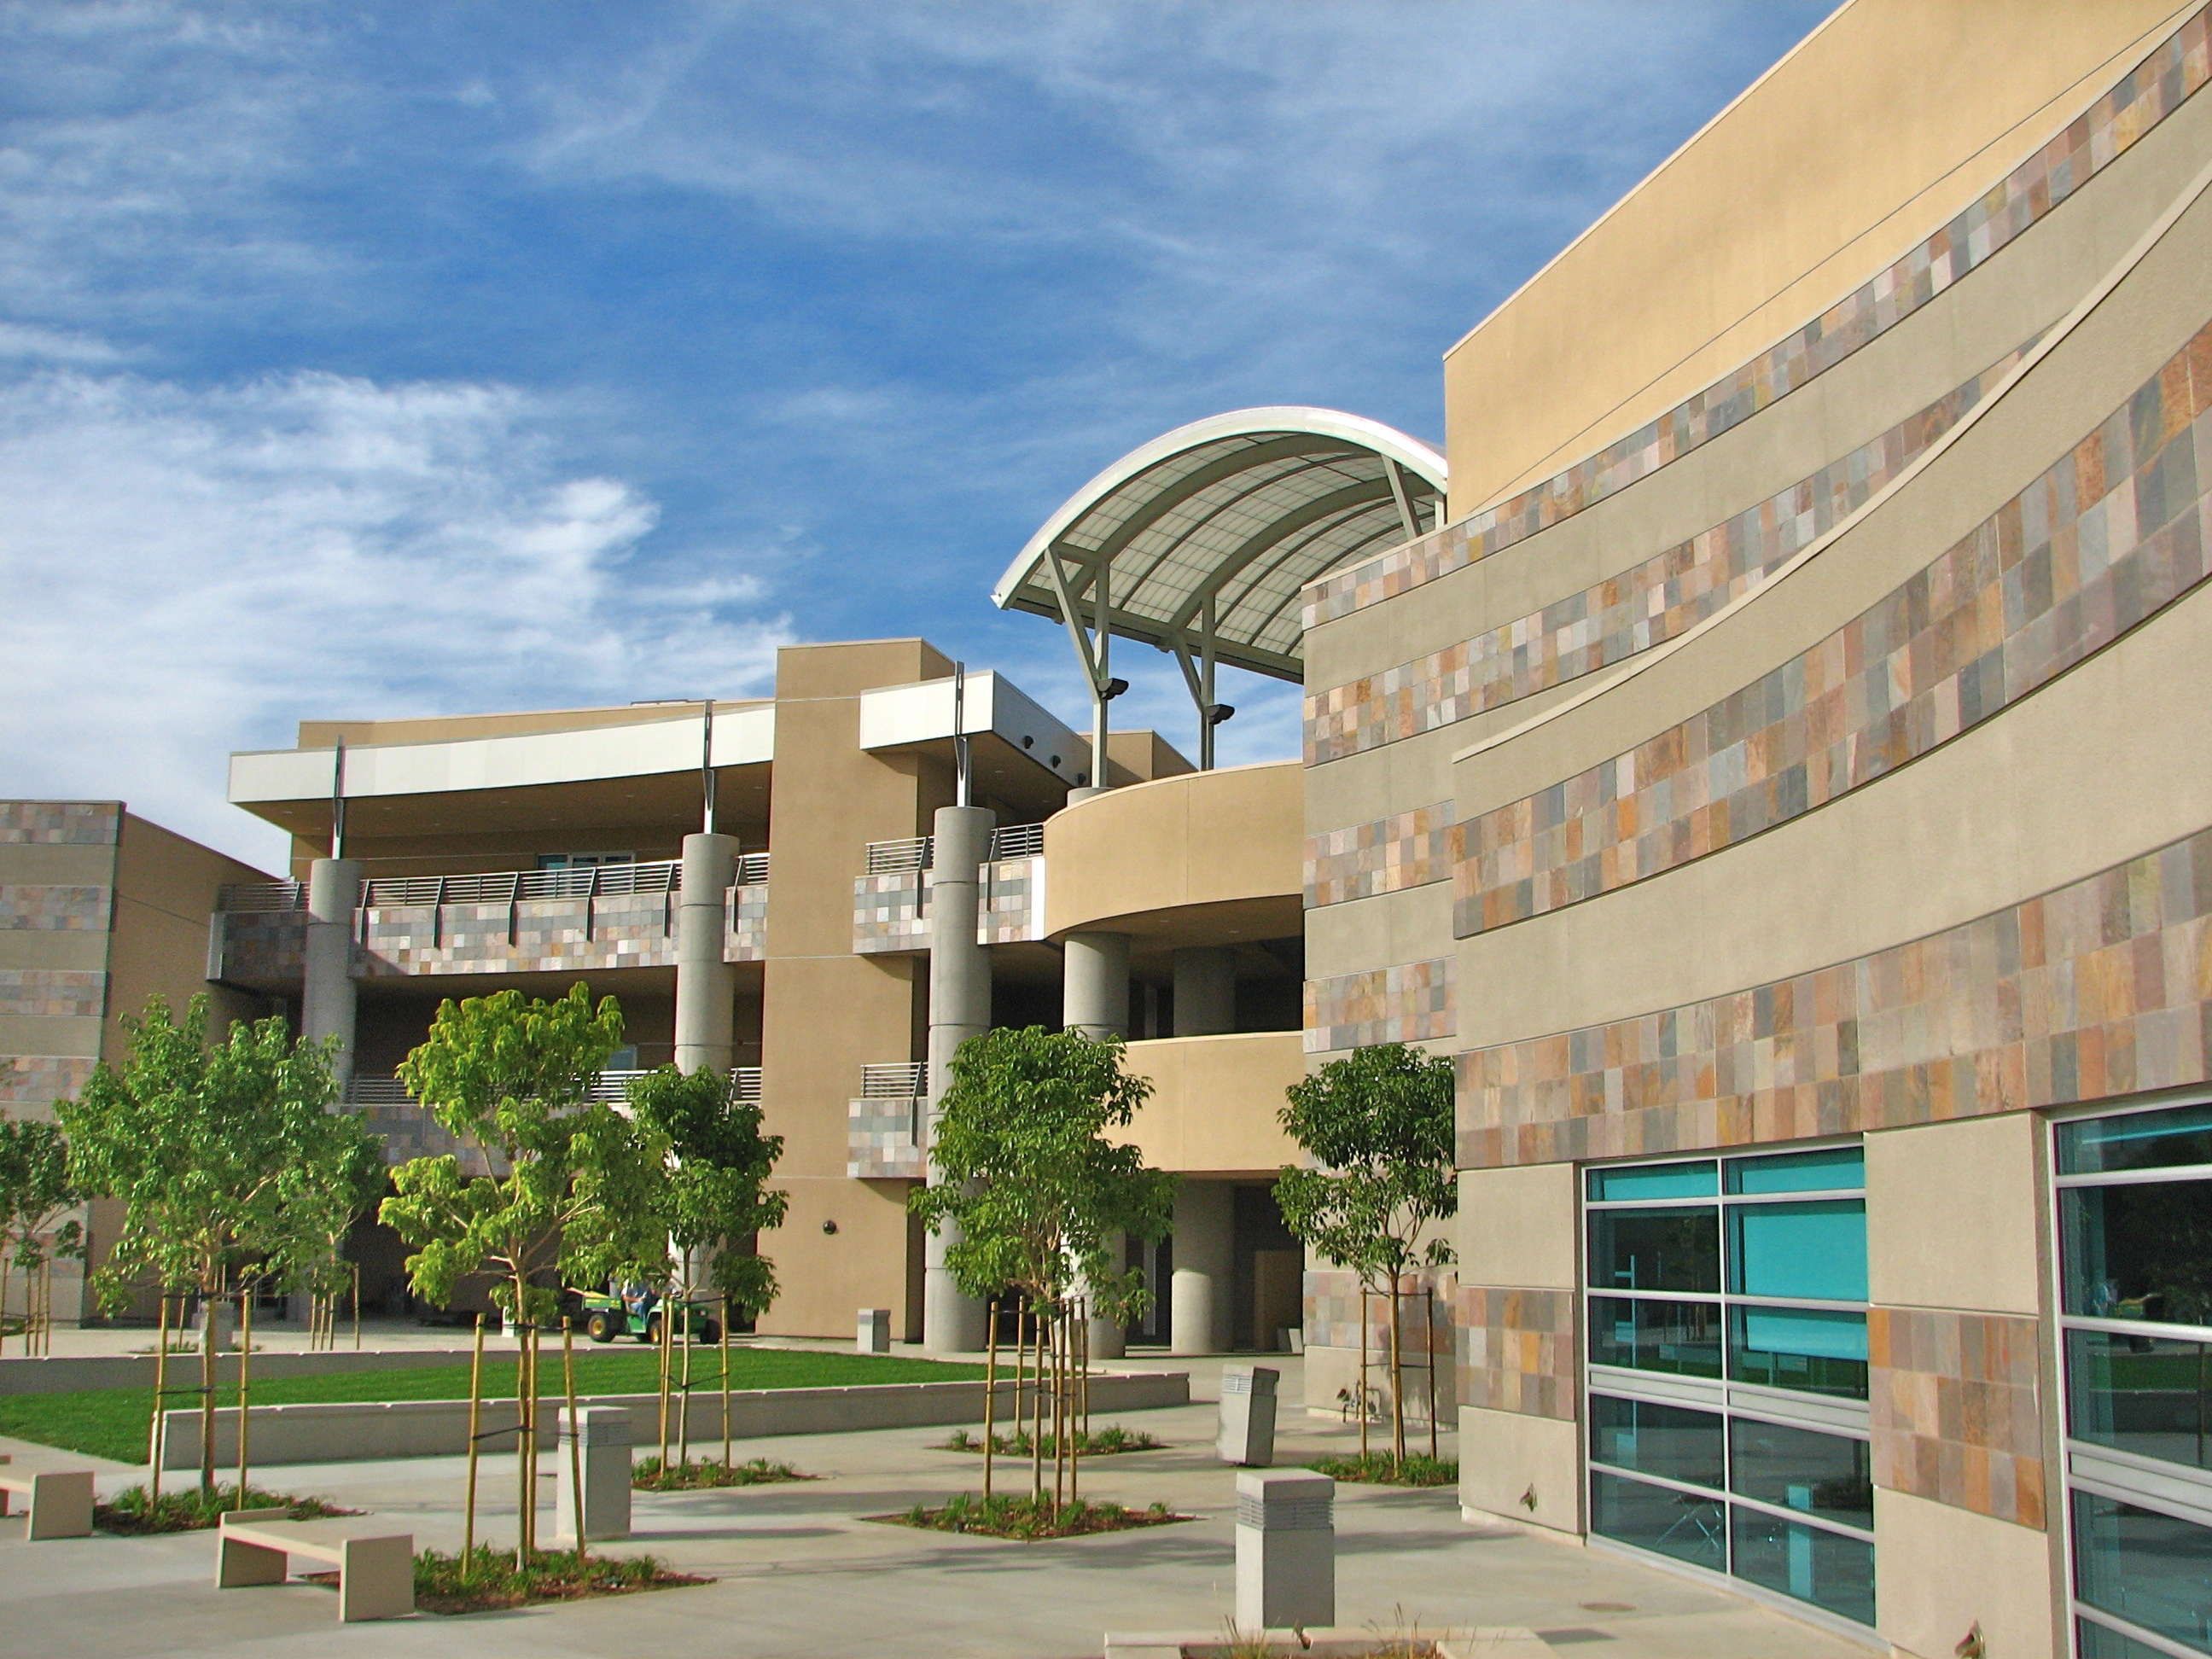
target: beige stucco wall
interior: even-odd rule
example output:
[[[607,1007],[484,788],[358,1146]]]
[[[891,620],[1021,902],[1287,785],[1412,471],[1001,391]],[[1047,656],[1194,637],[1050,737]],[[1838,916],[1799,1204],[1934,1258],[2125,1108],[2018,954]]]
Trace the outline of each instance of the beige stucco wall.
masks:
[[[1952,1659],[1974,1625],[1980,1626],[1984,1651],[1994,1659],[2052,1659],[2068,1650],[2053,1612],[2051,1542],[2045,1533],[1882,1487],[1875,1488],[1876,1595],[1880,1633],[1913,1659]]]
[[[1298,1150],[1277,1121],[1287,1088],[1307,1074],[1300,1032],[1246,1033],[1139,1041],[1128,1044],[1126,1070],[1151,1080],[1155,1090],[1124,1138],[1141,1149],[1149,1165],[1179,1173],[1268,1176],[1300,1160]]]
[[[1464,1284],[1508,1288],[1575,1290],[1579,1285],[1577,1220],[1577,1165],[1557,1164],[1459,1171],[1457,1227],[1458,1279]]]
[[[2042,1230],[2039,1151],[2045,1127],[2033,1115],[2019,1114],[1871,1133],[1866,1138],[1869,1301],[1884,1305],[2039,1315],[2048,1275],[2035,1242]]]
[[[1580,1425],[1575,1422],[1465,1406],[1459,1410],[1460,1501],[1464,1509],[1563,1534],[1577,1535],[1583,1529],[1583,1510]]]
[[[2015,0],[2001,6],[1966,0],[1853,0],[1446,355],[1446,413],[1455,518],[1565,465],[1639,426],[1800,326],[1952,216],[2065,125],[2190,9],[2154,0]]]
[[[1304,803],[1301,768],[1293,761],[1180,775],[1109,792],[1070,806],[1047,821],[1044,836],[1048,870],[1046,928],[1052,936],[1086,928],[1109,929],[1148,913],[1296,896],[1302,891]]]

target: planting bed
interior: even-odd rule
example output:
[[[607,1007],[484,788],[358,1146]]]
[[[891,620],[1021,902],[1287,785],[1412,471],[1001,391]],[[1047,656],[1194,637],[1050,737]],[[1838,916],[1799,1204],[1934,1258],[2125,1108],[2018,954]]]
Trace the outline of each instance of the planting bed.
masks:
[[[1166,1443],[1145,1432],[1115,1425],[1073,1437],[1071,1443],[1085,1457],[1164,1449]],[[1026,1427],[1010,1436],[993,1433],[990,1443],[994,1455],[1025,1458],[1031,1456],[1035,1447]],[[938,1449],[981,1454],[985,1448],[982,1437],[959,1428],[945,1442],[939,1443]],[[1057,1455],[1057,1437],[1048,1434],[1043,1437],[1043,1455],[1048,1459]]]
[[[718,1459],[672,1463],[664,1468],[658,1455],[640,1460],[633,1468],[633,1487],[642,1491],[684,1491],[813,1480],[822,1478],[799,1472],[788,1464],[759,1457],[726,1467]]]
[[[1049,1498],[994,1495],[988,1500],[963,1492],[936,1509],[920,1504],[903,1512],[865,1518],[925,1529],[976,1534],[1024,1541],[1073,1537],[1170,1524],[1194,1519],[1158,1503],[1142,1510],[1085,1500],[1055,1505]]]
[[[536,1553],[525,1567],[518,1568],[514,1552],[481,1544],[466,1557],[434,1551],[419,1552],[415,1558],[416,1601],[422,1610],[448,1615],[505,1609],[534,1603],[622,1595],[712,1583],[711,1577],[676,1572],[652,1556],[609,1557],[588,1555],[580,1551]]]
[[[1455,1485],[1460,1478],[1457,1460],[1431,1458],[1425,1454],[1408,1454],[1402,1464],[1395,1466],[1389,1453],[1371,1452],[1364,1455],[1330,1456],[1312,1460],[1304,1466],[1343,1482],[1418,1487],[1430,1487]]]
[[[94,1504],[94,1528],[112,1534],[139,1535],[210,1529],[223,1512],[245,1509],[289,1508],[294,1518],[306,1520],[356,1515],[362,1511],[336,1506],[313,1497],[295,1497],[248,1486],[243,1492],[235,1486],[218,1486],[205,1493],[196,1483],[165,1490],[157,1501],[150,1501],[145,1486],[133,1486],[118,1492],[112,1500]]]

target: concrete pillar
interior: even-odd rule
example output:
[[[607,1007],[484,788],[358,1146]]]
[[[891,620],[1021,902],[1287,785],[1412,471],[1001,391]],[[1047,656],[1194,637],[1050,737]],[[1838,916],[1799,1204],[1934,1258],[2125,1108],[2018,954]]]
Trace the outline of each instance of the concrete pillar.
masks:
[[[1064,939],[1064,993],[1063,1026],[1094,1038],[1127,1035],[1129,1007],[1128,936],[1112,933],[1075,933]]]
[[[1170,1340],[1172,1354],[1194,1356],[1227,1352],[1231,1346],[1229,1327],[1233,1306],[1234,1190],[1227,1182],[1185,1180],[1179,1183],[1174,1204],[1172,1274],[1170,1290]]]
[[[577,1530],[580,1510],[577,1476],[581,1475],[581,1540],[590,1541],[628,1539],[631,1534],[632,1431],[629,1410],[621,1407],[593,1407],[559,1411],[556,1455],[556,1540],[573,1544],[579,1541]]]
[[[991,1014],[991,952],[977,940],[981,903],[981,867],[987,860],[996,815],[986,807],[940,807],[934,815],[930,923],[930,962],[927,1095],[929,1137],[933,1141],[939,1103],[951,1080],[951,1063],[962,1042],[988,1031]],[[925,1246],[924,1346],[940,1352],[975,1352],[986,1346],[986,1308],[981,1301],[962,1295],[945,1262],[945,1253],[959,1235],[948,1226],[930,1235]],[[939,1179],[933,1165],[929,1178]]]
[[[724,959],[727,892],[733,882],[739,844],[736,836],[695,832],[684,837],[678,910],[673,1062],[686,1073],[711,1069],[726,1073],[732,1064],[735,969]]]
[[[1094,1360],[1122,1358],[1127,1353],[1127,1334],[1125,1327],[1120,1322],[1092,1316],[1085,1322],[1089,1357]],[[1117,1261],[1127,1255],[1126,1236],[1115,1231],[1108,1242],[1109,1255]],[[1079,1290],[1087,1295],[1087,1286],[1079,1286]]]
[[[356,986],[351,972],[355,918],[362,874],[362,864],[353,860],[319,859],[311,863],[308,884],[308,920],[305,941],[301,1035],[309,1040],[339,1039],[332,1068],[343,1091],[352,1076],[356,1021]]]
[[[1179,1037],[1224,1034],[1236,1030],[1236,980],[1234,951],[1225,947],[1189,947],[1173,951],[1173,1007],[1174,1035]]]

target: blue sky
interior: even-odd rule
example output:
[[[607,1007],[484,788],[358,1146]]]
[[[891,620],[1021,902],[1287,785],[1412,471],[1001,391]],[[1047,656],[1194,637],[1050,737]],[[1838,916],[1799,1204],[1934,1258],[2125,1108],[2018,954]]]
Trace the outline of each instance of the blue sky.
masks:
[[[227,750],[289,744],[295,720],[764,692],[780,642],[921,633],[1080,719],[1079,684],[1056,627],[989,608],[988,586],[1037,524],[1077,486],[1124,451],[1182,422],[1253,404],[1333,405],[1442,439],[1440,353],[1816,23],[1827,8],[1798,3],[987,3],[179,5],[124,1],[0,7],[0,794],[115,797],[183,832],[265,862],[281,842],[222,802]],[[1295,695],[1246,679],[1224,761],[1296,753]],[[1188,743],[1187,705],[1168,659],[1139,653],[1120,714]]]

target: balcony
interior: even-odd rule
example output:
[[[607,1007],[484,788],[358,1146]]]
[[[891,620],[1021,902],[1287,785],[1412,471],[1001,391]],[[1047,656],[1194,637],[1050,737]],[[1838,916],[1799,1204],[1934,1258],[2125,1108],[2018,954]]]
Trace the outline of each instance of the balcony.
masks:
[[[931,869],[933,862],[933,836],[921,836],[868,843],[867,872],[871,876]],[[1044,827],[1042,823],[1003,826],[993,831],[987,853],[987,861],[1042,857]]]
[[[927,1160],[923,1146],[927,1064],[918,1060],[863,1065],[860,1097],[848,1102],[848,1177],[859,1179],[925,1179]]]
[[[371,878],[362,883],[355,912],[356,975],[362,978],[673,967],[681,861],[662,860],[559,870]],[[298,983],[304,958],[307,889],[301,882],[226,885],[211,922],[207,978],[230,983],[279,988]],[[760,961],[764,953],[770,854],[757,853],[742,857],[726,902],[725,960]]]
[[[854,950],[861,955],[920,951],[929,949],[929,902],[933,885],[933,836],[871,843],[867,848],[869,874],[854,880]],[[1043,825],[1010,826],[993,832],[990,861],[983,865],[978,939],[982,944],[1011,944],[1043,938],[1045,862],[1042,854]]]

